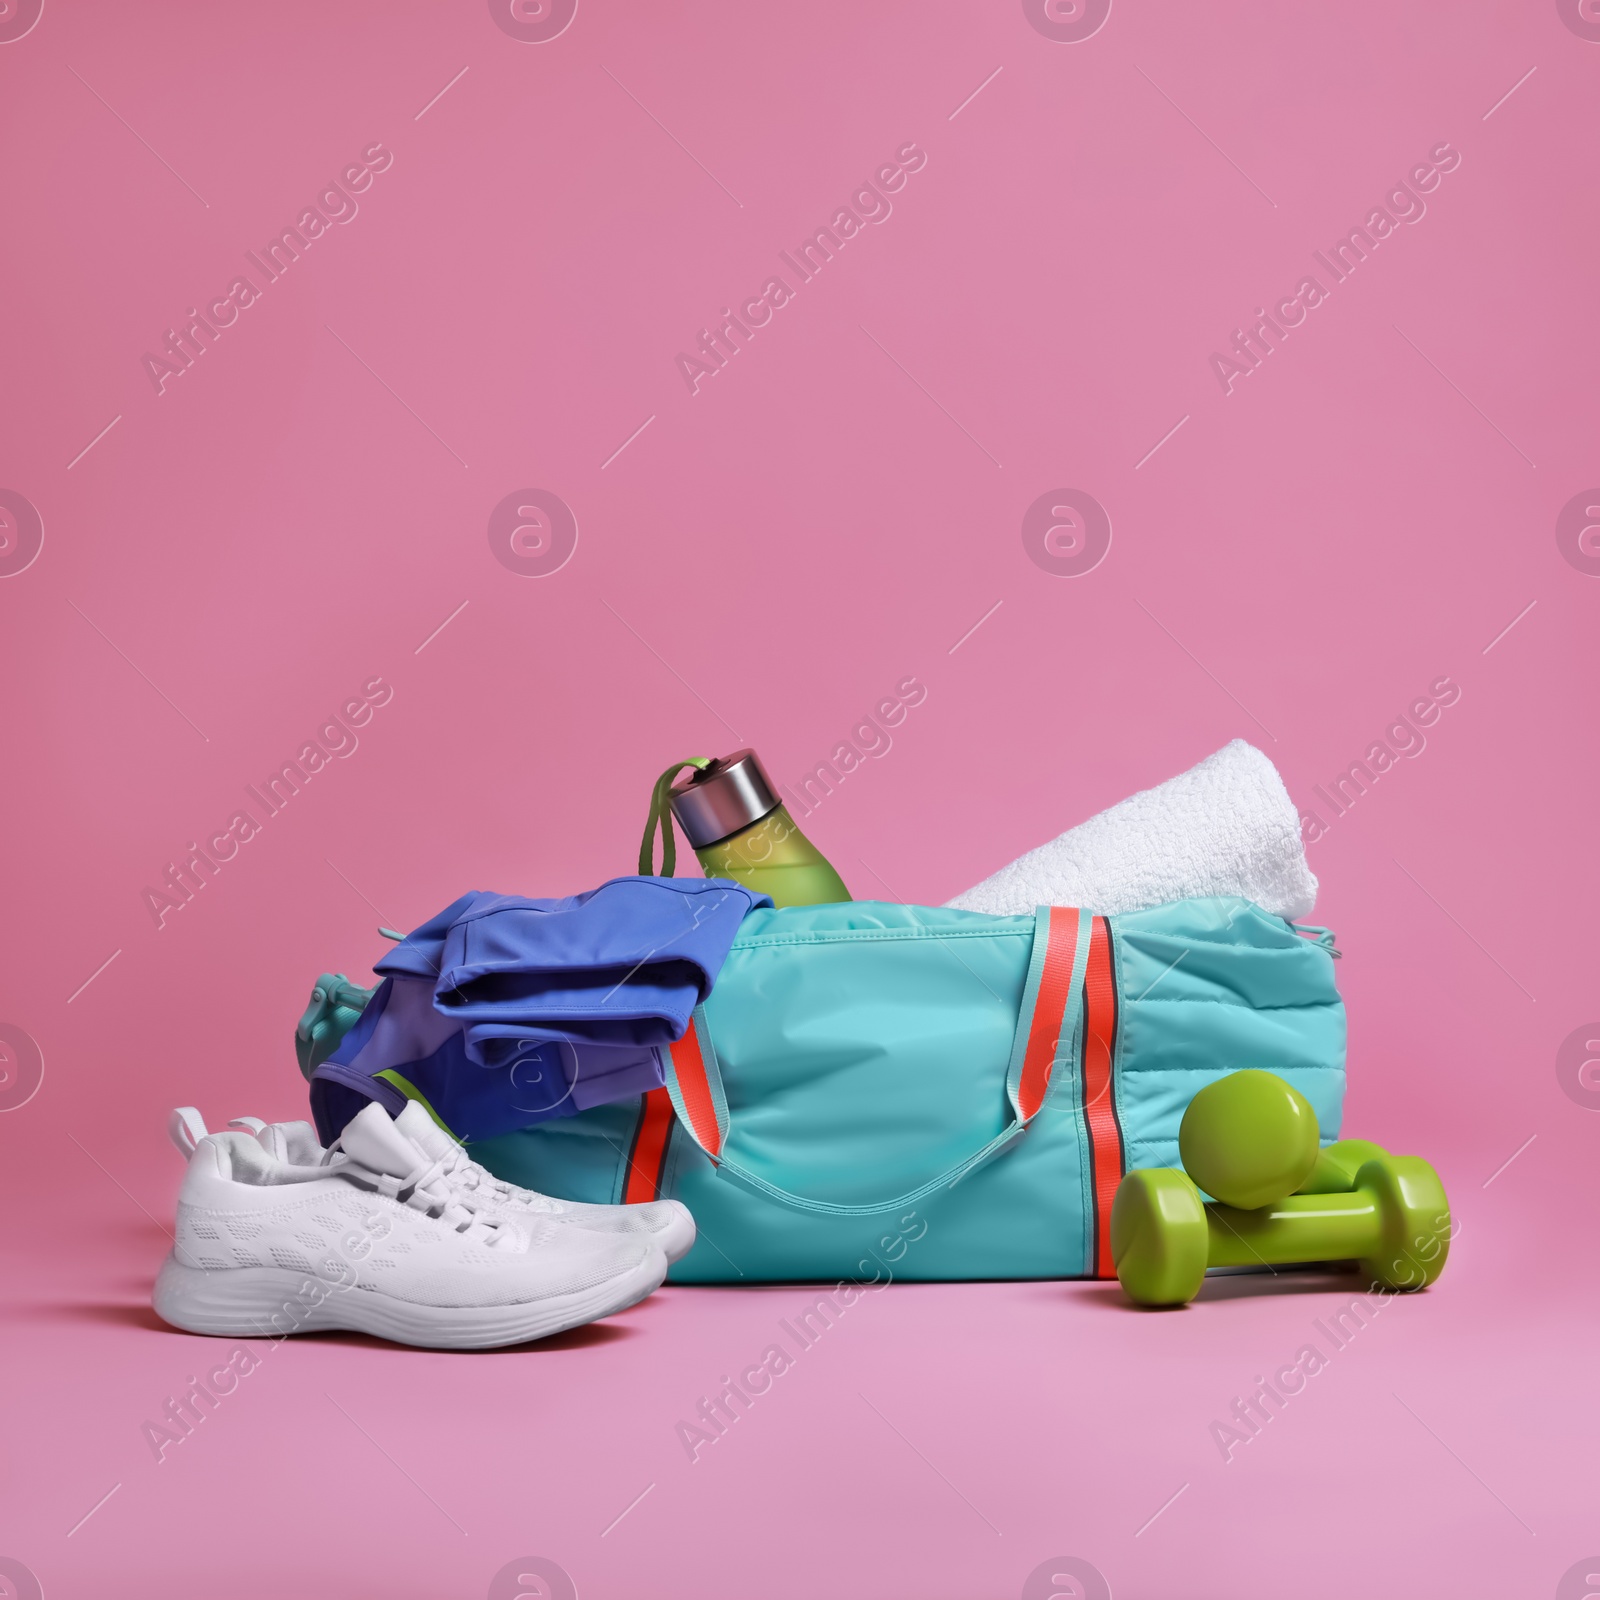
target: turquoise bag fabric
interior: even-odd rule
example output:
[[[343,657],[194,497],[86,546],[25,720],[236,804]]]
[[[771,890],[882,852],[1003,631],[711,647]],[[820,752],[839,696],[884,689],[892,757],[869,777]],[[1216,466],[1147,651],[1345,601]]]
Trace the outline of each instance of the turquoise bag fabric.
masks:
[[[867,901],[753,912],[746,918],[688,1039],[672,1047],[668,1089],[472,1145],[472,1154],[502,1178],[569,1199],[614,1203],[653,1194],[681,1199],[695,1215],[700,1238],[670,1277],[684,1283],[897,1277],[928,1280],[1109,1276],[1108,1213],[1116,1182],[1127,1168],[1178,1165],[1177,1127],[1190,1098],[1207,1083],[1245,1066],[1278,1072],[1310,1099],[1325,1143],[1338,1136],[1344,1087],[1345,1014],[1333,977],[1331,934],[1311,938],[1246,900],[1215,897],[1106,918],[1059,908],[1010,917]]]

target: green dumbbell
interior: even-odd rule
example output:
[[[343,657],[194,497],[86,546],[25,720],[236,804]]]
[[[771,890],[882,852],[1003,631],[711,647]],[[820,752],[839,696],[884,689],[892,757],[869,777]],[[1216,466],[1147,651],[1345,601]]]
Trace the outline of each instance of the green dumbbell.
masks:
[[[1119,1187],[1112,1211],[1111,1244],[1119,1280],[1135,1302],[1153,1306],[1185,1304],[1199,1292],[1207,1267],[1299,1265],[1315,1261],[1355,1259],[1368,1277],[1393,1289],[1419,1289],[1438,1279],[1447,1258],[1450,1223],[1447,1197],[1434,1169],[1418,1157],[1384,1156],[1363,1163],[1351,1190],[1294,1194],[1254,1211],[1203,1202],[1193,1181],[1175,1168],[1130,1171]]]
[[[1317,1118],[1309,1102],[1280,1076],[1249,1068],[1212,1083],[1193,1097],[1180,1126],[1179,1143],[1182,1166],[1200,1188],[1224,1203],[1242,1209],[1254,1209],[1296,1193],[1325,1193],[1351,1190],[1361,1164],[1389,1153],[1369,1140],[1344,1140],[1319,1150]]]
[[[1119,1278],[1132,1299],[1144,1305],[1179,1305],[1195,1298],[1208,1267],[1304,1264],[1311,1261],[1356,1259],[1372,1278],[1394,1289],[1422,1288],[1439,1277],[1448,1251],[1449,1206],[1436,1172],[1419,1158],[1392,1156],[1366,1141],[1349,1140],[1318,1151],[1315,1116],[1302,1096],[1271,1074],[1241,1071],[1197,1094],[1180,1128],[1180,1152],[1187,1170],[1149,1169],[1130,1172],[1119,1187],[1111,1218],[1112,1253]],[[1215,1204],[1202,1203],[1200,1187],[1219,1197]]]
[[[1314,1110],[1302,1094],[1277,1075],[1257,1070],[1242,1070],[1211,1083],[1194,1096],[1183,1117],[1179,1132],[1179,1150],[1183,1168],[1200,1188],[1227,1205],[1246,1210],[1265,1206],[1296,1192],[1315,1175],[1319,1154],[1319,1125]]]

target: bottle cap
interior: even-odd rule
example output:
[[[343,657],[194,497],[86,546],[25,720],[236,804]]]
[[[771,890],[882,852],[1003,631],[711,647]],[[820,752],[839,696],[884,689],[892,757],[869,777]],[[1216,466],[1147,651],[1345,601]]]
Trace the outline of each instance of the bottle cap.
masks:
[[[781,801],[753,749],[746,748],[712,761],[669,790],[672,811],[692,846],[697,849],[712,845],[745,828],[777,809]]]

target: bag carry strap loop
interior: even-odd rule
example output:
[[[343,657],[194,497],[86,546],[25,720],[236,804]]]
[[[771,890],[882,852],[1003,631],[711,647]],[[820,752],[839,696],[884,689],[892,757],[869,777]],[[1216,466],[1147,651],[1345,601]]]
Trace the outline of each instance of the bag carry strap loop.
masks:
[[[1026,1125],[1041,1108],[1057,1062],[1064,1055],[1070,1060],[1082,1001],[1089,953],[1092,915],[1076,908],[1038,907],[1034,943],[1007,1079],[1007,1092],[1016,1120]]]
[[[1007,1075],[1007,1096],[1011,1114],[1005,1127],[977,1151],[909,1192],[873,1203],[843,1204],[807,1198],[773,1184],[725,1156],[729,1113],[704,1007],[697,1007],[687,1034],[663,1051],[668,1093],[680,1123],[712,1162],[717,1175],[778,1203],[809,1213],[843,1217],[869,1216],[912,1205],[941,1189],[951,1187],[1019,1138],[1045,1101],[1056,1064],[1071,1061],[1078,1034],[1093,919],[1088,912],[1072,908],[1040,907],[1036,912],[1034,942]]]
[[[1090,1203],[1085,1216],[1090,1228],[1086,1252],[1089,1272],[1102,1279],[1115,1276],[1109,1224],[1116,1192],[1124,1174],[1126,1155],[1117,1107],[1116,1080],[1116,1053],[1119,1003],[1112,934],[1107,918],[1094,917],[1089,945],[1089,960],[1084,989],[1085,1014],[1082,1083],[1082,1103]]]
[[[668,1046],[664,1052],[666,1086],[679,1121],[714,1164],[721,1162],[729,1115],[703,1004],[695,1006],[690,1025],[683,1038]]]

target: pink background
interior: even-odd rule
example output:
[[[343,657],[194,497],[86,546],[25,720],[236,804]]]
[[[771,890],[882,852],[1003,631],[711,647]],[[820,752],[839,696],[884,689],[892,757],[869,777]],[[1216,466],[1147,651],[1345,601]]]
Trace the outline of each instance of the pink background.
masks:
[[[1557,546],[1557,513],[1600,478],[1594,396],[1600,29],[1572,4],[1118,5],[1091,38],[1053,41],[1015,4],[652,5],[586,0],[558,38],[520,43],[479,3],[133,7],[49,0],[35,28],[0,48],[6,362],[0,480],[43,517],[43,551],[0,585],[8,680],[3,1022],[38,1042],[43,1084],[0,1120],[9,1329],[0,1552],[36,1572],[46,1593],[478,1595],[520,1553],[560,1562],[583,1595],[1016,1596],[1039,1562],[1076,1555],[1125,1597],[1549,1594],[1600,1539],[1593,1492],[1596,1080],[1563,1093],[1556,1052],[1595,1015],[1597,581]],[[1310,849],[1351,1015],[1349,1130],[1437,1162],[1462,1230],[1439,1287],[1387,1310],[1263,1434],[1224,1465],[1207,1427],[1351,1293],[1352,1279],[1214,1284],[1187,1313],[1144,1317],[1099,1284],[897,1286],[858,1308],[692,1467],[673,1426],[809,1298],[802,1289],[667,1290],[604,1327],[510,1353],[448,1357],[333,1336],[288,1343],[158,1466],[139,1430],[221,1348],[159,1325],[147,1305],[179,1176],[165,1113],[301,1115],[289,1033],[320,970],[367,971],[379,921],[409,927],[467,888],[564,893],[632,869],[650,779],[672,759],[752,744],[791,786],[908,674],[928,697],[803,825],[861,896],[939,903],[1023,850],[1242,735],[1331,826]],[[395,691],[337,759],[158,932],[141,895],[374,674]],[[723,307],[753,294],[907,140],[927,155],[892,206],[693,396],[673,364]],[[235,276],[373,141],[394,155],[358,204],[159,397],[141,359]],[[1258,307],[1287,294],[1441,140],[1462,157],[1426,203],[1229,395],[1208,364]],[[1095,496],[1115,529],[1106,559],[1076,578],[1045,572],[1023,549],[1023,512],[1063,486]],[[542,578],[513,573],[489,547],[490,511],[521,487],[558,494],[580,529],[571,561]],[[1441,674],[1463,694],[1346,816],[1314,796]]]

